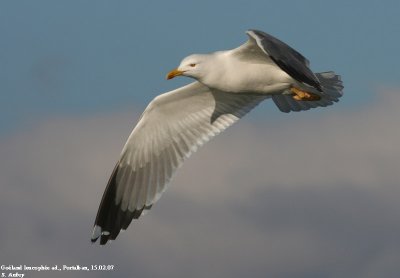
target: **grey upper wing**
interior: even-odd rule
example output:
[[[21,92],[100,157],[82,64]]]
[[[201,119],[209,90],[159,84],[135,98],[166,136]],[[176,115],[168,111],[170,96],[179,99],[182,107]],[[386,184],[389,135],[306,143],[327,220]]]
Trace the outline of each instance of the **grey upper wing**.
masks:
[[[322,93],[322,89],[318,79],[313,72],[309,69],[309,61],[301,54],[292,48],[288,45],[276,38],[264,32],[256,30],[250,30],[246,32],[250,38],[255,40],[257,44],[265,54],[269,55],[272,60],[284,71],[297,81],[304,83],[315,88]]]
[[[92,237],[92,241],[96,241],[100,237],[100,244],[104,244],[110,239],[115,239],[121,229],[126,229],[132,220],[138,218],[144,210],[149,209],[159,198],[164,191],[174,172],[197,148],[238,120],[267,97],[262,95],[242,94],[233,94],[222,92],[213,92],[197,81],[186,86],[157,97],[149,104],[129,137],[111,177],[102,199],[96,219]]]

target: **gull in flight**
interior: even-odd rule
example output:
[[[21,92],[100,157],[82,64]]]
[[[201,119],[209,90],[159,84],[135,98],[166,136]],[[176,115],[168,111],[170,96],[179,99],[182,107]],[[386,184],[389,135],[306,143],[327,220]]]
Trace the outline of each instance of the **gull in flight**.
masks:
[[[264,32],[256,30],[248,30],[248,41],[234,49],[206,54],[196,54],[185,57],[177,68],[168,73],[167,80],[179,76],[186,76],[195,79],[193,83],[160,95],[150,102],[129,137],[116,164],[102,198],[95,222],[91,241],[95,242],[99,237],[101,246],[116,238],[121,230],[127,229],[133,219],[137,219],[159,199],[178,167],[199,147],[234,123],[265,99],[271,98],[282,112],[299,111],[331,105],[341,97],[343,88],[340,76],[331,71],[318,73],[313,73],[309,66],[309,61],[301,54],[283,42]]]

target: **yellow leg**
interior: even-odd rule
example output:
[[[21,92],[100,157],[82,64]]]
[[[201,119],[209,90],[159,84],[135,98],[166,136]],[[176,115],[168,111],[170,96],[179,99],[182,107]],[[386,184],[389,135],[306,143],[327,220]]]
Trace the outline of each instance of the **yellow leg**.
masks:
[[[320,96],[316,94],[307,92],[292,86],[291,91],[293,94],[293,99],[300,101],[317,101],[321,99],[321,96]]]

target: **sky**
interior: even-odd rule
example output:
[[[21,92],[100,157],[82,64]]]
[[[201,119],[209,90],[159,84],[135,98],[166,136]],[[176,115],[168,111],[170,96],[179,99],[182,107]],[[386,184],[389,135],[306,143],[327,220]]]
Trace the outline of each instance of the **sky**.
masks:
[[[230,1],[48,1],[0,1],[0,150],[0,174],[1,264],[54,265],[115,264],[114,272],[29,272],[25,277],[182,277],[326,277],[396,277],[400,271],[399,179],[400,150],[397,146],[400,139],[398,127],[400,94],[397,51],[400,47],[398,1]],[[89,238],[99,202],[110,174],[125,141],[148,102],[157,95],[191,81],[184,78],[167,81],[164,75],[190,53],[204,53],[235,47],[246,41],[246,29],[260,29],[278,37],[308,57],[315,72],[333,70],[342,76],[345,88],[343,99],[331,107],[298,113],[283,114],[271,103],[263,103],[238,123],[214,139],[190,158],[178,172],[166,193],[147,215],[136,222],[113,243],[104,247],[90,244]]]

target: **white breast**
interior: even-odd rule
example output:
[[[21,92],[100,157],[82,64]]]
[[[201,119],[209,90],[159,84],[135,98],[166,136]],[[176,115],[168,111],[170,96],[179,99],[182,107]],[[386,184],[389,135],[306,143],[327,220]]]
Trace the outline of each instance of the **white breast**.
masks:
[[[228,92],[238,93],[249,92],[267,94],[279,93],[279,92],[288,88],[293,81],[291,77],[277,66],[274,62],[269,59],[241,59],[234,55],[230,55],[230,51],[221,51],[213,54],[212,67],[208,67],[208,74],[200,81],[209,87]]]

